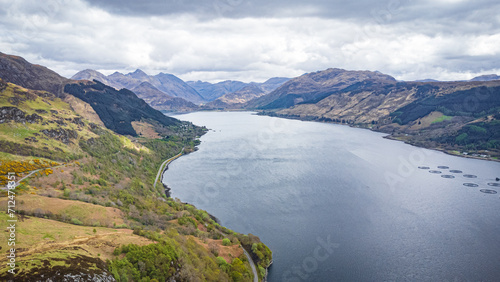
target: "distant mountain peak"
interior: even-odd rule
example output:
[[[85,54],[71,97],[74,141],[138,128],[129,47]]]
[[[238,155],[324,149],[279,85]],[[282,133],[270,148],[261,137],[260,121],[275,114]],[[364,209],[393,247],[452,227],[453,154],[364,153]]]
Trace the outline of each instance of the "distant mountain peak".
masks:
[[[71,77],[71,79],[76,80],[91,80],[96,77],[104,77],[106,76],[98,71],[90,69],[86,69],[77,73]]]
[[[137,69],[132,73],[135,74],[146,74],[143,70],[139,69]]]
[[[469,81],[485,81],[500,80],[500,76],[499,76],[495,74],[486,74],[488,75],[483,75],[475,77]]]
[[[145,79],[149,78],[149,75],[145,73],[145,72],[140,69],[137,69],[133,72],[128,74],[130,77],[141,80],[141,79]]]

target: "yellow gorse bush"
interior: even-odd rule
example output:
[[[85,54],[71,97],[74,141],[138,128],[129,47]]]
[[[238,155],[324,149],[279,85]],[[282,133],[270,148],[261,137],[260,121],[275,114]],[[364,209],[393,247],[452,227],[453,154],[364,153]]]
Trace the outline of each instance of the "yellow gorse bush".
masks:
[[[38,159],[36,159],[29,161],[2,161],[0,164],[0,185],[2,186],[7,185],[8,179],[8,173],[15,173],[16,177],[20,177],[24,174],[32,171],[40,169],[44,169],[39,172],[40,175],[48,175],[53,173],[53,169],[48,168],[59,165],[59,163],[51,161],[46,161]]]

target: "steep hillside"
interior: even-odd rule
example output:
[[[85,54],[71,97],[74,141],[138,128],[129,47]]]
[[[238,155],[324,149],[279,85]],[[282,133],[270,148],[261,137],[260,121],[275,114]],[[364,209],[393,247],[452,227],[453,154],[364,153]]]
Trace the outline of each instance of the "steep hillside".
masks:
[[[29,90],[11,83],[7,83],[0,79],[0,151],[14,155],[39,157],[54,160],[62,161],[80,158],[83,153],[78,144],[80,140],[98,136],[90,130],[90,126],[98,126],[88,121],[78,114],[65,102],[51,93],[44,91]]]
[[[59,97],[64,97],[63,90],[65,83],[69,82],[69,80],[59,75],[53,71],[45,67],[39,65],[31,64],[21,57],[0,53],[0,77],[4,80],[18,85],[27,88],[35,90],[43,90],[54,94]]]
[[[269,93],[275,90],[285,83],[290,80],[290,78],[278,77],[273,77],[264,82],[259,84],[259,88],[265,93]]]
[[[119,90],[123,88],[132,89],[139,87],[141,83],[146,82],[154,86],[158,90],[162,92],[167,96],[181,98],[198,105],[206,100],[197,92],[187,84],[176,76],[169,74],[161,73],[154,76],[151,76],[139,69],[135,71],[127,74],[116,72],[108,76],[106,76],[94,70],[85,70],[78,73],[71,78],[77,80],[81,79],[92,80],[94,79]],[[186,104],[179,100],[178,100],[179,104]]]
[[[196,104],[200,104],[206,101],[199,93],[179,78],[171,74],[160,73],[154,76],[155,78],[151,84],[161,91],[171,96],[182,98],[188,101],[192,102]]]
[[[186,112],[195,111],[199,109],[199,107],[193,103],[181,98],[168,96],[164,92],[160,91],[148,82],[142,82],[141,84],[131,89],[138,97],[142,99],[151,106],[156,109],[161,111],[172,112]]]
[[[198,81],[191,81],[185,82],[190,86],[196,90],[200,95],[204,97],[205,100],[209,102],[214,100],[226,94],[237,91],[241,89],[247,85],[246,83],[238,81],[226,80],[228,81],[224,81],[212,84],[213,83]]]

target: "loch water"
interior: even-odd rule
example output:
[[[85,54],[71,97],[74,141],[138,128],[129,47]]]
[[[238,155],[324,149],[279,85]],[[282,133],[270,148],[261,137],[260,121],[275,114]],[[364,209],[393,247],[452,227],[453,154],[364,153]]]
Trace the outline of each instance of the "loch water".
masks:
[[[383,138],[384,134],[342,125],[292,120],[256,115],[250,112],[196,112],[175,117],[211,129],[201,139],[199,150],[175,160],[164,175],[164,181],[172,190],[172,196],[206,210],[220,219],[222,225],[238,232],[258,235],[273,251],[274,263],[270,269],[268,281],[500,281],[500,184],[494,179],[500,176],[500,163],[457,157]]]

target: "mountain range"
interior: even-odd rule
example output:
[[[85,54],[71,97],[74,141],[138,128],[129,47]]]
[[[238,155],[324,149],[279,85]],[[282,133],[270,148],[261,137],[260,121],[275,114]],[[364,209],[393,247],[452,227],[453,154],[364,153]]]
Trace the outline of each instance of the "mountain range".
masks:
[[[170,112],[184,112],[195,111],[201,109],[210,109],[222,106],[227,107],[233,104],[239,104],[268,93],[272,91],[288,80],[287,78],[273,78],[263,83],[246,83],[238,81],[225,81],[216,83],[212,83],[199,81],[192,81],[184,82],[179,78],[171,74],[162,73],[152,76],[147,74],[139,69],[133,72],[126,74],[116,72],[107,76],[95,70],[88,69],[79,72],[72,77],[73,80],[87,80],[91,81],[95,80],[118,90],[124,88],[129,89],[135,92],[139,98],[143,99],[154,108],[160,110]],[[217,99],[221,100],[214,103],[208,103]],[[226,94],[231,96],[224,97]],[[201,107],[200,104],[206,104]]]
[[[263,96],[273,91],[282,85],[290,79],[288,78],[275,77],[268,80],[263,83],[256,83],[254,82],[247,84],[243,87],[233,92],[224,94],[213,101],[209,103],[207,103],[207,107],[230,109],[234,109],[241,108],[248,102],[252,100]]]
[[[198,92],[208,102],[212,101],[228,93],[234,92],[239,90],[247,85],[246,83],[239,81],[235,81],[227,80],[220,82],[216,83],[212,83],[200,81],[191,81],[185,82],[190,86]]]
[[[141,89],[140,98],[145,98],[156,103],[150,104],[154,107],[161,110],[168,110],[172,106],[166,101],[170,101],[174,98],[179,98],[185,100],[182,105],[189,108],[195,104],[200,104],[206,100],[201,95],[179,78],[170,74],[160,73],[154,76],[148,75],[141,70],[137,69],[136,71],[126,74],[116,72],[108,76],[94,70],[87,69],[79,72],[72,77],[73,80],[96,80],[114,88],[118,90],[125,88],[130,90],[137,89]],[[182,100],[177,99],[175,103],[179,104]],[[145,82],[149,83],[141,86]],[[150,94],[148,90],[152,90]]]

